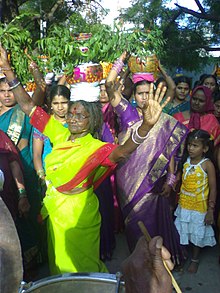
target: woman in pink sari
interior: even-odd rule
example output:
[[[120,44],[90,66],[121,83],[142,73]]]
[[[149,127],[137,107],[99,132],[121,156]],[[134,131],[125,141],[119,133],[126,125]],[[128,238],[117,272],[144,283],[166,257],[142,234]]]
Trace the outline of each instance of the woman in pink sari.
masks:
[[[185,112],[176,113],[173,117],[190,129],[200,129],[205,130],[211,135],[214,140],[215,147],[220,143],[220,126],[218,121],[213,113],[214,109],[212,98],[212,93],[210,89],[205,86],[197,86],[192,92],[190,102],[190,112]]]

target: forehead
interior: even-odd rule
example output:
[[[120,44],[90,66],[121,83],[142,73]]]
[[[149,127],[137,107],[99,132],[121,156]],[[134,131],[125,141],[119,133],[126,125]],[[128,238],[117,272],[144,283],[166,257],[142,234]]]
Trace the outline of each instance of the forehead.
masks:
[[[195,97],[205,101],[206,99],[205,93],[201,90],[197,90],[193,95],[193,97]]]
[[[87,113],[87,112],[83,105],[82,104],[77,102],[78,103],[74,103],[74,104],[70,106],[69,111],[69,112],[73,113],[71,112],[83,113]]]
[[[189,89],[189,85],[188,84],[184,82],[181,82],[177,84],[178,89],[179,88],[182,88]]]
[[[150,84],[144,84],[142,85],[138,85],[136,88],[136,92],[140,93],[141,92],[149,92],[150,88]]]
[[[52,102],[52,103],[61,102],[68,102],[68,99],[65,97],[61,95],[57,95],[53,97]]]
[[[216,84],[216,82],[214,78],[213,77],[209,77],[205,79],[204,82],[205,83],[209,83]]]
[[[105,84],[101,84],[100,87],[101,90],[106,90]]]
[[[0,82],[0,88],[3,89],[9,89],[9,87],[8,83],[4,81],[5,82]]]
[[[189,138],[189,139],[188,143],[196,145],[200,146],[198,145],[202,145],[202,143],[201,139],[197,138],[199,139],[192,138]]]

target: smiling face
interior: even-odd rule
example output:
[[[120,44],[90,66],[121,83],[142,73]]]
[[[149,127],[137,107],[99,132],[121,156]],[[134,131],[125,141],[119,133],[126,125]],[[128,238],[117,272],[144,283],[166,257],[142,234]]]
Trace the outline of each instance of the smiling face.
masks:
[[[89,133],[89,129],[90,125],[89,120],[90,117],[88,112],[85,109],[80,103],[76,103],[71,106],[70,107],[69,109],[66,118],[67,116],[66,122],[67,120],[69,131],[70,129],[71,134],[79,136],[83,136]]]
[[[184,82],[180,82],[180,83],[176,85],[176,89],[175,98],[176,99],[182,102],[185,100],[188,95],[190,90],[189,85],[189,84]]]
[[[2,109],[7,109],[11,108],[16,105],[16,100],[15,100],[13,92],[11,91],[9,86],[8,83],[4,82],[0,82],[0,102],[2,105]]]
[[[205,92],[204,94],[203,90],[197,90],[193,95],[191,98],[191,110],[194,112],[201,113],[205,113],[206,99]]]
[[[57,95],[53,97],[53,99],[51,103],[51,108],[53,112],[55,118],[58,120],[64,119],[67,113],[68,109],[69,100],[63,96],[61,95]]]
[[[139,108],[143,108],[143,107],[148,99],[150,87],[150,84],[142,84],[144,85],[139,85],[136,87],[135,98],[136,101]]]

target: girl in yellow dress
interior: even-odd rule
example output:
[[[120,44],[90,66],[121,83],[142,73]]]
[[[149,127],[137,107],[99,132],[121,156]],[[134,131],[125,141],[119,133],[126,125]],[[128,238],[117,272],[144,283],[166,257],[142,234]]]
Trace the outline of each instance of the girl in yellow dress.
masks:
[[[216,181],[215,168],[211,159],[213,152],[213,140],[211,140],[210,135],[205,130],[193,130],[188,136],[186,144],[185,158],[182,173],[182,182],[180,190],[178,207],[175,212],[176,217],[175,224],[180,236],[180,241],[182,245],[188,245],[190,242],[193,246],[192,257],[188,270],[190,273],[196,273],[198,268],[200,248],[207,246],[214,246],[216,243],[212,226],[214,223],[214,211],[216,199]]]

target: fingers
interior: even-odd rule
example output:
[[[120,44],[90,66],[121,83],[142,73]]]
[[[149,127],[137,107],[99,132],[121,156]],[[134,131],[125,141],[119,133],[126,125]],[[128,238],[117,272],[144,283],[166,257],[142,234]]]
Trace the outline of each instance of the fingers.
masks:
[[[167,97],[166,99],[161,106],[162,109],[170,102],[171,98],[172,97]]]

